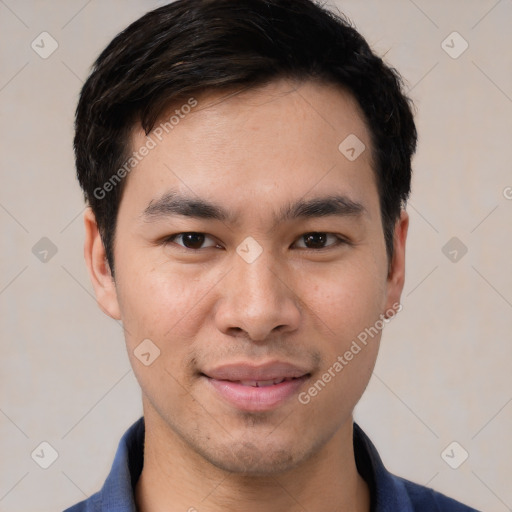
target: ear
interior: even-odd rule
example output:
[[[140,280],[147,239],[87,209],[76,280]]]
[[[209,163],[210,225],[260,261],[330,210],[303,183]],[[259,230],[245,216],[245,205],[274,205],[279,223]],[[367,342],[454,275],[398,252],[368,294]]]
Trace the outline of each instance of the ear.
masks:
[[[115,284],[106,256],[105,249],[98,228],[94,213],[89,206],[84,213],[85,236],[84,251],[84,255],[89,274],[95,293],[99,307],[109,316],[117,320],[121,319],[120,311]]]
[[[389,267],[387,282],[387,289],[386,310],[397,308],[392,305],[400,304],[400,300],[405,280],[405,253],[406,241],[409,223],[409,217],[406,211],[402,210],[400,216],[395,225],[394,232],[394,246],[393,255]]]

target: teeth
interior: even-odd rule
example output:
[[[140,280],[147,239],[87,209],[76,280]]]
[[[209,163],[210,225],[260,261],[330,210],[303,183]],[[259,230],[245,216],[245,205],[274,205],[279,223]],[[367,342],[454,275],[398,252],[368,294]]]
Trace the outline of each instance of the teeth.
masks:
[[[242,385],[246,386],[259,387],[265,387],[278,384],[286,380],[290,380],[292,379],[284,378],[280,378],[278,379],[269,380],[261,381],[239,381]]]
[[[241,384],[245,386],[248,386],[257,387],[257,381],[240,381]]]

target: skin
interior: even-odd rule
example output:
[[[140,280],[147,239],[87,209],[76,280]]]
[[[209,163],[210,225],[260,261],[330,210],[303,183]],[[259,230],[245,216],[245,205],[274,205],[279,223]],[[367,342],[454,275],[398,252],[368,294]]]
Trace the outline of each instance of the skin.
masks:
[[[198,104],[137,166],[128,177],[119,210],[114,253],[116,278],[113,282],[92,211],[85,211],[85,257],[99,305],[108,315],[123,322],[128,353],[141,389],[146,428],[144,469],[136,487],[136,502],[142,512],[199,510],[204,511],[369,511],[369,488],[357,472],[352,445],[354,408],[370,379],[378,352],[380,334],[372,339],[308,404],[301,404],[296,393],[275,409],[257,412],[242,411],[225,401],[199,373],[225,363],[285,361],[307,369],[311,376],[298,391],[307,391],[348,348],[360,332],[376,323],[380,315],[399,302],[404,282],[404,254],[409,216],[403,211],[396,224],[394,254],[390,262],[386,253],[375,177],[372,167],[369,133],[357,104],[349,94],[335,86],[312,82],[294,83],[283,80],[232,95],[212,93],[197,96]],[[212,202],[234,213],[234,219],[224,221],[175,215],[144,217],[144,210],[170,191]],[[360,214],[288,219],[276,222],[275,215],[289,203],[332,195],[339,194],[362,206]],[[149,366],[142,365],[133,352],[143,339],[151,339],[160,350],[160,356]],[[337,148],[350,133],[365,143],[367,149],[352,163]],[[235,250],[248,235],[258,242],[263,252],[253,263],[247,263]],[[183,238],[162,239],[183,232],[206,233],[204,244],[185,249]],[[146,142],[144,133],[134,127],[131,146],[135,150]],[[302,236],[311,232],[332,234],[311,244]]]

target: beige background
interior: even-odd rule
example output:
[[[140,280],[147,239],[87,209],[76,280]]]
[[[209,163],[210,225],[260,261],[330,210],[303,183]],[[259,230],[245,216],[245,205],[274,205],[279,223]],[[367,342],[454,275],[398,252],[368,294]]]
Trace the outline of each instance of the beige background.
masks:
[[[417,106],[420,139],[409,211],[411,216],[407,279],[403,300],[404,309],[386,330],[375,374],[355,416],[373,440],[390,470],[464,501],[483,511],[512,511],[512,371],[512,236],[512,114],[512,0],[471,0],[340,0],[337,4],[385,59],[402,72]],[[1,367],[0,408],[0,512],[59,511],[100,489],[107,474],[120,436],[141,413],[140,392],[127,360],[121,328],[97,309],[82,257],[82,197],[75,179],[71,145],[73,116],[78,93],[93,60],[115,34],[146,11],[164,3],[150,0],[57,0],[0,0],[0,67],[1,159],[0,215],[2,249],[0,253]],[[47,470],[37,466],[30,454],[44,440],[58,452],[58,458]],[[33,51],[30,43],[45,30],[58,42],[58,49],[45,60]],[[458,469],[450,468],[440,454],[454,440],[470,454]],[[455,30],[469,43],[469,48],[455,60],[440,45]],[[42,237],[50,238],[58,252],[44,264],[31,251]],[[450,261],[441,249],[454,236],[469,249],[457,262]],[[448,44],[458,51],[462,40],[450,38]],[[460,457],[461,448],[455,449],[453,459]]]

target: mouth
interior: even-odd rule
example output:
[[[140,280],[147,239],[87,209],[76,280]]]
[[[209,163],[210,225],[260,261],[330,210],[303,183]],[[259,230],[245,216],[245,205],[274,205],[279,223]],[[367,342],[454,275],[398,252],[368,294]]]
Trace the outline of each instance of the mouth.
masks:
[[[311,373],[305,370],[287,363],[281,363],[277,362],[259,366],[253,366],[248,364],[228,365],[212,369],[201,374],[216,396],[238,410],[256,412],[269,411],[277,408],[282,405],[293,396],[297,394],[306,381],[311,377]]]
[[[276,385],[282,382],[295,380],[297,378],[291,377],[293,378],[280,378],[268,380],[264,380],[256,381],[258,380],[235,381],[229,381],[232,382],[236,382],[244,386],[259,387],[266,387]]]

